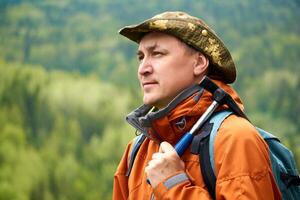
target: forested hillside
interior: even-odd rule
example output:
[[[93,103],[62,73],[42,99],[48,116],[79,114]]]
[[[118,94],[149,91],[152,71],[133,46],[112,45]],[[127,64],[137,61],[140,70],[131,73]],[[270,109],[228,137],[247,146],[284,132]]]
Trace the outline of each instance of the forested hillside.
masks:
[[[134,137],[134,131],[125,123],[124,116],[141,103],[141,95],[136,77],[136,44],[118,35],[118,31],[122,26],[139,22],[156,14],[168,10],[181,10],[206,20],[227,45],[233,55],[238,71],[238,80],[233,86],[240,94],[245,104],[246,111],[255,124],[279,136],[282,141],[293,150],[299,167],[300,163],[300,103],[300,72],[299,68],[300,56],[300,2],[296,0],[267,0],[221,1],[215,0],[187,1],[173,0],[168,1],[116,0],[1,0],[0,5],[0,200],[42,200],[111,199],[113,173],[128,141]]]

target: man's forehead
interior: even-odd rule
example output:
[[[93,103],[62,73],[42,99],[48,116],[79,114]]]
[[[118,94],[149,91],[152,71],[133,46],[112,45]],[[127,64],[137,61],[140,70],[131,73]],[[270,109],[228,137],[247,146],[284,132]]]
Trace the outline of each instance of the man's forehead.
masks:
[[[144,43],[140,43],[138,49],[138,51],[148,50],[152,50],[162,47],[162,45],[161,45],[156,41],[152,41],[150,42]]]
[[[144,48],[149,49],[149,48],[153,49],[158,48],[165,47],[169,45],[177,45],[181,43],[181,41],[175,37],[171,35],[163,33],[153,32],[145,35],[141,40],[139,44],[139,48],[137,49],[142,49]]]

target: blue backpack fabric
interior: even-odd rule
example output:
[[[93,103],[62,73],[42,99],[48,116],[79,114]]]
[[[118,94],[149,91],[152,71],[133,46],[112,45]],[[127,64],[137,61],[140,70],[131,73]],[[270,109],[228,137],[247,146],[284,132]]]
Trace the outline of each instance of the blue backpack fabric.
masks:
[[[282,198],[285,200],[300,200],[300,188],[299,183],[300,179],[298,173],[294,157],[291,151],[282,144],[278,138],[271,134],[261,129],[256,127],[257,130],[261,136],[269,146],[269,150],[271,161],[273,174],[276,180],[277,185],[282,193]],[[225,111],[218,112],[213,115],[210,120],[210,124],[213,124],[210,134],[209,139],[209,159],[212,171],[204,173],[210,173],[211,176],[215,176],[214,153],[214,146],[215,140],[218,130],[224,119],[225,119],[234,112],[227,110],[223,110]],[[213,183],[207,183],[207,185],[214,185],[211,187],[215,188],[215,182]]]

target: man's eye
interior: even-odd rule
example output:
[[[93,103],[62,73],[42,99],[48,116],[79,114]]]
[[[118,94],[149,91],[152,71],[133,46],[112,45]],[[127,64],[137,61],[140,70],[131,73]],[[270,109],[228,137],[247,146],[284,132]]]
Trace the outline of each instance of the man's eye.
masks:
[[[163,53],[159,51],[155,51],[151,54],[153,54],[153,56],[159,56],[163,55]]]
[[[139,55],[137,57],[139,61],[143,60],[143,57],[145,56]]]

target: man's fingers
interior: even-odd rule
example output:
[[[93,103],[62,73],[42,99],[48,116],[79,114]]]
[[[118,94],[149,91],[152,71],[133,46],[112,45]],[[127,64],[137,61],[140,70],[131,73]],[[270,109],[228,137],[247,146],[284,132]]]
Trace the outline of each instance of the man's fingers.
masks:
[[[157,159],[162,157],[162,153],[155,153],[152,155],[152,159]]]
[[[177,153],[173,146],[167,142],[162,142],[160,145],[159,151],[160,153],[173,152],[177,154]]]

